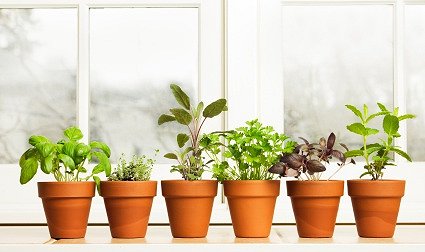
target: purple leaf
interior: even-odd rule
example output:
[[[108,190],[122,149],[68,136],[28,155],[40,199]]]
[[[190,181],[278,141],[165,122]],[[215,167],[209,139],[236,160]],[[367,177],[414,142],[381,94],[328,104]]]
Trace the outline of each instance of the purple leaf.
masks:
[[[327,149],[332,149],[334,145],[336,137],[334,133],[332,132],[329,136],[327,142]]]
[[[316,172],[322,172],[326,170],[325,166],[317,160],[309,160],[308,162],[307,160],[306,166],[308,171],[311,172],[315,173]]]

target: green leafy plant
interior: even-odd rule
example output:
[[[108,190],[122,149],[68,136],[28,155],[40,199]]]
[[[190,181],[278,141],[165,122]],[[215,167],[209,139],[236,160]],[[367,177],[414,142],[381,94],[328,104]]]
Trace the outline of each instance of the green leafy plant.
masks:
[[[156,160],[148,158],[144,155],[141,156],[133,155],[131,160],[127,162],[127,161],[123,153],[119,159],[117,167],[108,178],[109,181],[146,181],[150,180],[151,175],[153,166]]]
[[[174,121],[187,127],[188,131],[184,133],[179,133],[176,138],[178,146],[180,150],[173,153],[168,153],[164,155],[164,157],[177,160],[178,164],[172,166],[171,172],[179,172],[184,180],[199,180],[205,170],[207,164],[204,160],[202,153],[204,149],[200,147],[201,129],[207,119],[217,116],[224,111],[227,111],[227,103],[226,99],[219,99],[213,102],[204,108],[204,104],[201,100],[194,108],[191,104],[189,96],[177,85],[171,83],[170,87],[173,94],[180,107],[181,108],[170,108],[170,114],[162,114],[158,120],[158,125],[169,122],[174,122]]]
[[[277,133],[271,126],[263,126],[257,119],[246,122],[247,126],[238,128],[234,130],[226,132],[216,132],[204,136],[200,144],[205,147],[209,156],[214,162],[212,166],[213,177],[217,178],[219,181],[228,180],[270,180],[274,178],[273,174],[268,172],[269,167],[279,161],[281,153],[291,153],[295,147],[296,143],[292,141],[286,141],[289,139],[286,135]],[[232,162],[230,163],[226,160],[222,161],[220,158],[221,148],[224,148],[224,157]],[[220,138],[224,138],[224,144],[221,144]]]
[[[342,151],[336,149],[334,145],[337,138],[333,132],[328,136],[327,141],[324,137],[320,138],[319,143],[311,143],[304,138],[300,137],[304,143],[297,145],[297,146],[292,153],[283,153],[279,161],[272,166],[268,171],[272,173],[278,174],[282,177],[295,177],[301,180],[312,180],[317,181],[321,179],[322,172],[326,171],[326,165],[330,165],[330,161],[334,158],[338,160],[337,164],[339,168],[326,180],[329,180],[346,165],[346,158]],[[339,143],[347,152],[349,150],[345,144]],[[300,175],[305,174],[305,179]],[[353,159],[351,159],[351,163],[355,163]]]
[[[346,107],[354,113],[360,120],[347,126],[348,131],[361,136],[363,145],[360,149],[347,151],[345,154],[346,157],[363,157],[366,163],[364,167],[366,170],[359,178],[368,175],[372,177],[372,180],[382,179],[384,174],[383,171],[387,166],[395,166],[393,156],[396,154],[411,162],[411,157],[399,147],[394,145],[394,139],[400,137],[399,128],[400,121],[415,118],[415,116],[411,114],[399,115],[399,108],[397,107],[392,111],[388,110],[383,104],[377,102],[380,111],[375,113],[370,114],[367,105],[363,105],[363,110],[361,113],[360,109],[352,105],[346,105]],[[381,142],[369,143],[368,138],[381,132],[377,129],[369,127],[369,123],[373,120],[378,118],[383,118],[382,123],[382,127],[383,131],[386,136],[386,139],[380,139]]]
[[[57,181],[86,181],[93,178],[98,185],[101,179],[95,175],[104,172],[108,177],[111,172],[111,165],[109,160],[110,154],[110,149],[105,143],[93,141],[87,145],[79,141],[83,138],[82,132],[76,127],[69,127],[64,132],[65,139],[58,141],[56,144],[44,136],[34,135],[29,138],[29,143],[32,147],[25,151],[21,157],[19,163],[21,168],[20,183],[25,184],[33,178],[39,167],[45,174],[52,174]],[[87,172],[85,163],[97,158],[98,163],[93,169],[90,175],[84,177],[80,177]]]

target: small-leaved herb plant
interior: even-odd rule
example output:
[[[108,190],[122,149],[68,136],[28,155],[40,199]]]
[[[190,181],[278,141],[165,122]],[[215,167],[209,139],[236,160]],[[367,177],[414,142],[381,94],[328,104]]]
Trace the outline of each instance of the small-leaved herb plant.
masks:
[[[207,153],[214,162],[212,166],[213,177],[220,181],[229,180],[269,180],[274,179],[274,174],[268,172],[268,168],[279,160],[281,153],[292,153],[296,143],[292,141],[284,134],[279,134],[270,126],[264,126],[256,119],[246,122],[246,126],[237,128],[237,129],[225,132],[216,132],[204,136],[200,144],[207,149]],[[220,154],[223,149],[224,151],[223,155],[226,160],[221,160]],[[224,144],[221,143],[222,138],[224,138]]]
[[[227,99],[219,99],[213,102],[204,108],[204,104],[201,100],[196,106],[192,106],[189,96],[177,85],[171,83],[170,88],[177,102],[181,106],[178,108],[172,108],[169,110],[170,114],[162,114],[158,120],[158,125],[169,122],[176,122],[187,127],[187,132],[178,134],[176,138],[178,146],[180,150],[170,153],[165,154],[163,157],[177,160],[178,164],[172,166],[171,172],[179,172],[184,180],[200,180],[203,173],[207,166],[207,162],[204,162],[204,158],[202,155],[204,148],[200,147],[201,131],[202,127],[207,119],[215,117],[219,115],[224,111],[227,111]]]
[[[108,178],[109,181],[146,181],[150,180],[151,175],[153,166],[156,160],[149,158],[145,155],[140,156],[134,155],[132,156],[131,160],[127,161],[125,156],[126,155],[122,154],[118,161],[118,165]]]
[[[34,135],[29,138],[29,143],[32,147],[25,151],[21,157],[19,163],[21,168],[20,183],[25,184],[33,178],[39,167],[45,174],[52,174],[56,180],[60,182],[81,181],[87,181],[92,177],[98,185],[101,179],[95,175],[104,172],[108,177],[111,172],[111,166],[109,158],[111,153],[110,149],[105,143],[93,141],[87,145],[81,142],[83,135],[80,129],[76,127],[69,127],[64,132],[65,139],[59,141],[55,143],[44,136],[38,135]],[[85,164],[95,159],[99,162],[93,169],[90,175],[86,176],[87,170]]]
[[[362,137],[362,147],[359,149],[349,151],[345,153],[345,157],[362,157],[365,162],[364,168],[367,170],[359,176],[361,178],[367,175],[371,176],[372,181],[382,179],[384,174],[383,171],[387,166],[395,166],[394,159],[394,153],[402,157],[411,162],[411,157],[399,147],[394,145],[394,139],[400,137],[399,131],[398,133],[400,121],[415,118],[415,116],[411,114],[399,115],[399,108],[397,107],[392,111],[388,110],[382,103],[376,103],[381,111],[374,113],[369,113],[367,104],[363,105],[363,110],[361,113],[360,109],[352,105],[346,105],[346,107],[354,113],[358,117],[359,121],[346,126],[349,131]],[[378,134],[381,130],[369,127],[369,124],[372,120],[382,118],[382,129],[387,139],[380,139],[380,141],[372,143],[368,141],[370,136]]]
[[[292,153],[283,153],[279,161],[272,166],[268,171],[272,173],[278,174],[282,177],[294,177],[300,180],[311,180],[316,181],[320,180],[323,172],[326,171],[326,165],[330,165],[330,161],[334,158],[338,160],[337,162],[338,168],[327,180],[329,180],[346,165],[346,157],[342,152],[334,147],[336,137],[334,133],[331,133],[326,140],[324,137],[320,138],[319,143],[311,143],[304,138],[300,137],[300,138],[304,143],[297,145]],[[339,144],[348,152],[348,149],[346,145],[342,143]],[[350,162],[354,163],[353,158]]]

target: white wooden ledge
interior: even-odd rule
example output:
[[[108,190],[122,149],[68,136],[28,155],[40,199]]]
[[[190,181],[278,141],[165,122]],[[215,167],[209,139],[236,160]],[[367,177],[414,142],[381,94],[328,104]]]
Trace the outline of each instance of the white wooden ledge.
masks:
[[[253,251],[321,251],[334,252],[361,251],[404,251],[425,251],[425,225],[398,225],[394,238],[388,239],[367,239],[358,237],[354,225],[337,225],[333,238],[319,239],[305,239],[298,238],[295,226],[273,226],[270,238],[262,239],[247,239],[235,238],[231,226],[211,226],[207,237],[202,239],[173,239],[168,226],[149,226],[146,238],[142,239],[111,239],[108,226],[89,226],[85,239],[68,239],[54,240],[49,238],[47,227],[41,226],[32,227],[28,226],[0,226],[0,251],[29,251],[33,252],[58,251],[173,251],[200,251],[204,252],[211,251],[217,252],[238,251],[248,252]]]

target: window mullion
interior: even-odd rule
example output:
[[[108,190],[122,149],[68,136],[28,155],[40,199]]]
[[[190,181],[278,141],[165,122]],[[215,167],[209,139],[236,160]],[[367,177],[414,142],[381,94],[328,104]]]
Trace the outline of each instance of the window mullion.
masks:
[[[77,125],[82,131],[85,137],[83,140],[88,142],[89,136],[89,105],[90,99],[89,76],[89,11],[89,7],[85,4],[79,4],[78,7],[78,58],[77,89]]]
[[[404,9],[405,3],[401,0],[397,0],[394,6],[394,106],[399,108],[399,113],[402,114],[406,113],[406,106],[405,85],[404,62]],[[396,140],[395,144],[401,147],[401,149],[406,150],[407,148],[407,130],[406,121],[401,121],[399,130],[401,137]],[[396,162],[398,163],[404,161],[404,159],[402,159],[398,156],[396,156]]]

